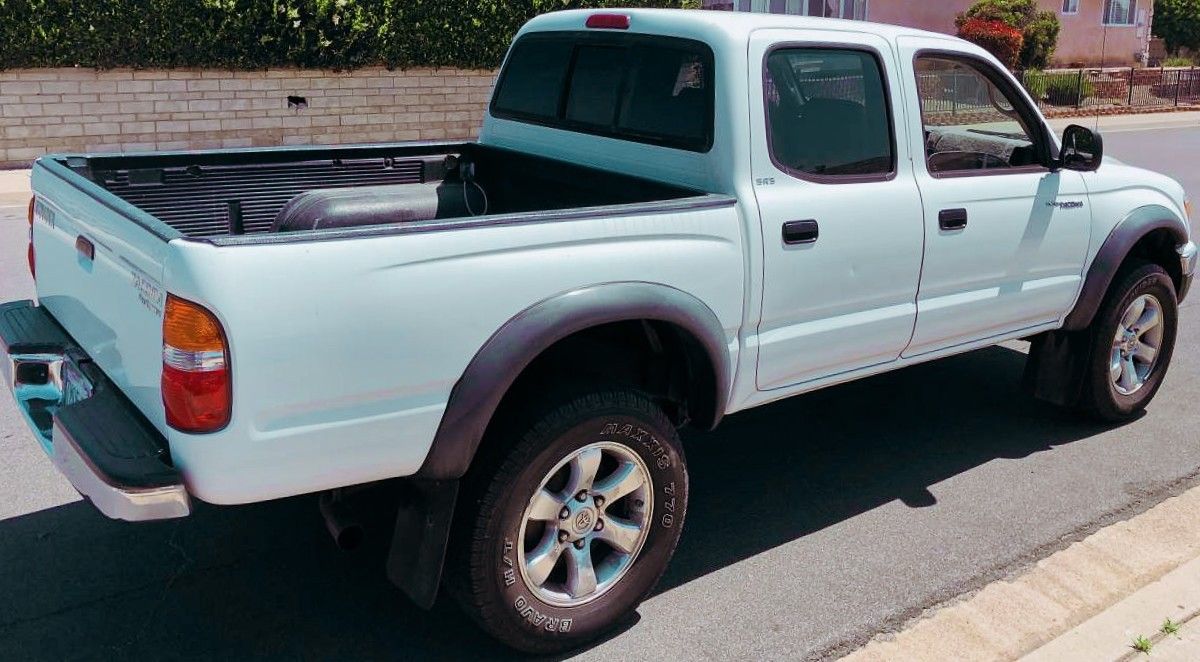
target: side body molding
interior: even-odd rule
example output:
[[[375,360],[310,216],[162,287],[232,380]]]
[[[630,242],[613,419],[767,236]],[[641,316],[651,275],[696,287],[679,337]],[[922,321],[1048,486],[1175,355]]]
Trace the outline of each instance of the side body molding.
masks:
[[[1162,229],[1169,230],[1174,240],[1173,249],[1188,242],[1187,227],[1174,211],[1160,205],[1148,205],[1136,209],[1118,223],[1105,240],[1087,273],[1082,290],[1073,310],[1066,317],[1063,327],[1064,331],[1078,331],[1088,327],[1099,308],[1119,267],[1134,246],[1149,233]]]
[[[729,395],[731,367],[724,330],[714,312],[701,301],[688,293],[665,285],[642,282],[619,282],[586,287],[557,295],[531,306],[507,322],[488,340],[471,361],[451,392],[450,400],[428,455],[417,476],[426,479],[444,480],[460,478],[470,465],[487,426],[503,397],[524,368],[554,343],[575,333],[601,324],[633,320],[651,320],[671,323],[689,332],[702,347],[714,372],[716,388],[711,415],[698,420],[700,424],[715,427],[725,411]]]

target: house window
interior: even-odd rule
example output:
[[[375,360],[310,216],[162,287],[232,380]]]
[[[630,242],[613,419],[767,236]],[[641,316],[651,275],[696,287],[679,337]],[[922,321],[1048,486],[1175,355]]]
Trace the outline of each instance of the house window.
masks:
[[[702,0],[701,6],[707,9],[730,10],[821,17],[867,20],[869,0]]]
[[[1104,25],[1125,26],[1134,25],[1136,13],[1136,0],[1106,0],[1105,4],[1104,21]]]
[[[804,3],[805,15],[819,17],[837,18],[863,20],[867,19],[867,10],[868,0],[808,0]]]
[[[1062,14],[1066,15],[1077,14],[1079,10],[1079,0],[1063,0],[1062,9]]]

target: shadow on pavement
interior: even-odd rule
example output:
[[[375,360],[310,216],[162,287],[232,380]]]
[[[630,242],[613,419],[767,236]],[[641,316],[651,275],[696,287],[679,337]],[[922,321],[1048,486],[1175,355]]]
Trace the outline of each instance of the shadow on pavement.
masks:
[[[313,496],[242,507],[201,507],[192,518],[175,522],[133,525],[107,521],[82,501],[0,522],[0,659],[167,658],[180,659],[495,658],[503,652],[443,599],[430,613],[413,608],[384,578],[383,568],[388,532],[373,530],[364,549],[348,554],[337,551],[322,526]],[[687,450],[692,479],[691,505],[683,540],[659,591],[669,590],[726,566],[897,499],[914,508],[936,503],[927,487],[996,458],[1017,458],[1095,434],[1103,430],[1021,397],[1017,387],[1025,355],[1006,348],[993,348],[809,394],[730,417],[716,433],[691,435]]]

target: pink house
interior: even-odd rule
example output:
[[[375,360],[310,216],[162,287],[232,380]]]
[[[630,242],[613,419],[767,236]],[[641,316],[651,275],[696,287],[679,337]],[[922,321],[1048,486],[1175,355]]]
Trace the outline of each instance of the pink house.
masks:
[[[1053,63],[1060,66],[1095,65],[1126,66],[1145,61],[1148,54],[1153,5],[1152,0],[1038,0],[1041,6],[1058,14],[1062,27]],[[975,0],[702,0],[704,8],[743,11],[754,11],[863,20],[902,25],[954,34],[954,17],[973,4]]]

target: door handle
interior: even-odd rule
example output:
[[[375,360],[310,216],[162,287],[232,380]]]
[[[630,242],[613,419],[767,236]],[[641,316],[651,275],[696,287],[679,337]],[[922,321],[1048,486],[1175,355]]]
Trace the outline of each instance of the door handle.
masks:
[[[782,230],[782,235],[784,243],[789,245],[810,244],[815,243],[819,236],[819,228],[817,220],[806,220],[792,221],[784,223]]]
[[[945,231],[961,230],[967,226],[968,218],[967,210],[963,208],[957,208],[955,209],[948,209],[940,211],[938,216],[939,228]]]
[[[75,247],[80,256],[81,256],[89,261],[93,261],[95,256],[95,248],[93,242],[82,235],[78,235],[76,240]]]

